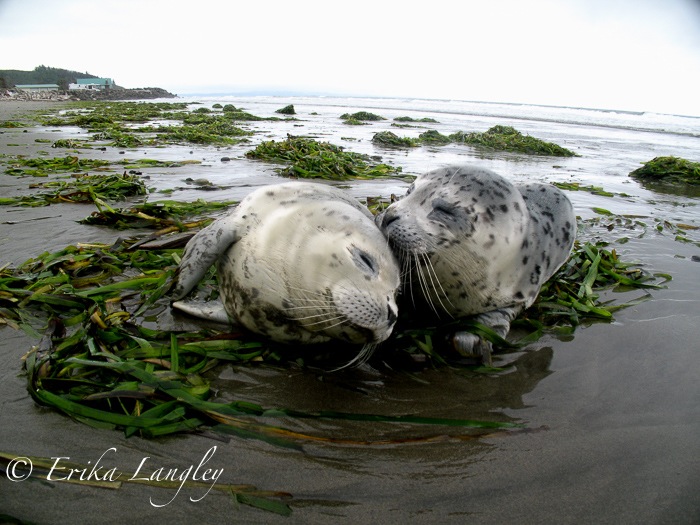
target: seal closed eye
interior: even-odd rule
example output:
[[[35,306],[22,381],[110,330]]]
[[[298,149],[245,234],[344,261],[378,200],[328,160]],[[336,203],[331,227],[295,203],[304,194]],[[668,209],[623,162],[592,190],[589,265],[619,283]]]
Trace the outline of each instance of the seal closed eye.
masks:
[[[396,321],[397,307],[395,301],[400,282],[400,272],[395,258],[369,212],[357,201],[342,191],[327,185],[303,182],[294,182],[259,188],[246,197],[233,211],[197,233],[186,246],[173,292],[173,308],[214,320],[228,319],[277,342],[310,344],[325,342],[334,339],[356,344],[376,344],[388,338]],[[192,290],[212,264],[216,264],[223,306],[217,312],[211,308],[206,311],[182,299]]]
[[[377,222],[401,262],[408,281],[404,295],[413,303],[413,308],[427,307],[441,317],[449,319],[471,318],[490,327],[504,338],[512,320],[534,302],[541,287],[567,259],[574,244],[576,218],[569,199],[557,187],[537,183],[517,185],[489,170],[473,166],[450,166],[426,173],[417,178],[402,199],[391,204],[383,214],[377,217]],[[461,332],[454,335],[453,342],[461,353],[481,355],[485,362],[490,362],[491,344],[471,333]]]

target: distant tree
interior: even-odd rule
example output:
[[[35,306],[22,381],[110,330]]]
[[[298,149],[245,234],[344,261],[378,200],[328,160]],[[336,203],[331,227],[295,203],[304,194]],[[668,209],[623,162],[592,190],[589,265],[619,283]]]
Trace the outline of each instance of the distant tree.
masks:
[[[1,77],[0,78],[0,89],[7,89],[8,87],[7,82],[4,76],[3,76]]]

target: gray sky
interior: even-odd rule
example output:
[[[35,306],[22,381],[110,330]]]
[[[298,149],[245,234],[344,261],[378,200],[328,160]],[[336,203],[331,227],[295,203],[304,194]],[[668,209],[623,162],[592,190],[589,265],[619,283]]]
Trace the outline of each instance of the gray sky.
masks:
[[[197,2],[174,0],[0,0],[0,69],[31,69],[40,64],[110,77],[124,87],[159,86],[179,94],[258,90],[300,93],[411,97],[530,103],[700,115],[700,2],[693,0],[432,0],[427,2],[344,0],[201,0]]]

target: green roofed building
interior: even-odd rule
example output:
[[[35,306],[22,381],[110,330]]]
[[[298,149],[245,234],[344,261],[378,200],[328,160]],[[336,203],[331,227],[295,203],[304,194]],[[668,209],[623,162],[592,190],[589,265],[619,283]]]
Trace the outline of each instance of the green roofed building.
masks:
[[[112,88],[115,84],[113,79],[107,78],[87,78],[83,79],[77,79],[75,83],[69,84],[69,90],[84,90],[86,89],[91,90],[103,90]]]
[[[17,84],[19,85],[15,85],[15,89],[28,92],[51,91],[55,91],[59,90],[59,86],[56,84],[29,84],[21,85]]]

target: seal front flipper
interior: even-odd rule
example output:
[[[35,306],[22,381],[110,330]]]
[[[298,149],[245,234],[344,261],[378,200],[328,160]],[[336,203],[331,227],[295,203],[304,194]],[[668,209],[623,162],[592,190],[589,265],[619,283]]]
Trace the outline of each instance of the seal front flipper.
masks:
[[[231,322],[225,309],[223,303],[219,300],[205,302],[187,301],[181,300],[172,303],[172,307],[187,314],[195,317],[212,321],[224,324],[231,325]]]
[[[207,227],[199,231],[188,243],[184,251],[178,270],[177,280],[172,293],[173,301],[178,301],[188,294],[204,276],[207,271],[230,246],[240,239],[240,233],[237,227],[237,221],[230,215],[216,220]]]
[[[492,366],[492,343],[481,336],[470,332],[458,331],[451,336],[451,342],[454,349],[460,354],[467,357],[474,357],[478,359],[486,366]],[[477,315],[469,320],[484,325],[492,330],[498,336],[504,339],[509,332],[511,323],[523,309],[522,305],[497,309]]]

